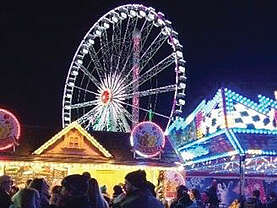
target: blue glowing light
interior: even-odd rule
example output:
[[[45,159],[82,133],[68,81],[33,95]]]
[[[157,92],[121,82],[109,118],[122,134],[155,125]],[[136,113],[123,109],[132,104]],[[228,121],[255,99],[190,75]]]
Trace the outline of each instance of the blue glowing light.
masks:
[[[180,155],[186,156],[187,160],[190,158],[190,164],[211,160],[225,156],[229,156],[233,154],[249,154],[249,151],[242,147],[239,136],[244,136],[236,134],[256,134],[257,136],[270,135],[277,135],[276,119],[277,107],[277,101],[273,100],[262,95],[258,95],[258,102],[253,101],[246,97],[245,97],[226,88],[224,89],[219,89],[214,97],[209,101],[203,100],[191,114],[185,119],[177,118],[169,128],[169,135],[172,139],[184,137],[184,135],[189,135],[183,131],[195,131],[195,135],[200,135],[202,136],[197,136],[193,139],[186,139],[181,143],[172,143],[178,145],[174,147]],[[224,154],[210,156],[206,155],[202,152],[195,149],[195,146],[205,144],[220,134],[226,134],[227,139],[234,149],[234,151]],[[272,150],[264,151],[260,150],[253,150],[251,154],[277,155],[277,150]],[[193,129],[185,128],[193,123],[197,127]],[[202,153],[203,158],[196,160]],[[199,113],[201,113],[201,118],[199,117]]]

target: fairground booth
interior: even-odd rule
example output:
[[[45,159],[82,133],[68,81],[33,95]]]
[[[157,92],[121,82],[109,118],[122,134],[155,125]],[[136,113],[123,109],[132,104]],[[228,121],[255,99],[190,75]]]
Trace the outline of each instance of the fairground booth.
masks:
[[[184,119],[180,117],[175,120],[173,124],[169,127],[169,137],[176,151],[180,157],[186,174],[187,186],[197,186],[200,190],[210,185],[213,178],[219,180],[219,192],[222,196],[223,203],[228,204],[233,200],[236,194],[242,194],[251,195],[253,190],[257,189],[261,191],[261,196],[264,200],[268,191],[277,190],[276,178],[277,168],[277,102],[260,94],[255,102],[237,93],[225,88],[226,89],[219,89],[213,98],[209,101],[203,100],[191,114]]]
[[[151,122],[141,122],[131,133],[123,133],[96,131],[90,134],[85,130],[76,122],[72,123],[51,138],[35,138],[31,137],[25,133],[24,137],[20,137],[21,128],[19,123],[15,116],[8,111],[1,109],[0,116],[1,125],[0,130],[1,139],[0,160],[0,175],[4,174],[11,175],[17,186],[24,187],[27,180],[39,177],[45,178],[51,186],[59,184],[64,177],[70,174],[89,172],[91,176],[96,178],[101,186],[106,185],[108,194],[112,194],[114,185],[123,184],[125,175],[129,172],[140,169],[146,170],[147,175],[147,179],[159,187],[159,191],[161,198],[165,198],[171,199],[174,195],[176,186],[184,183],[183,178],[176,168],[176,164],[179,160],[167,138],[165,138],[161,129],[155,124]],[[171,184],[171,182],[175,175],[179,177]]]

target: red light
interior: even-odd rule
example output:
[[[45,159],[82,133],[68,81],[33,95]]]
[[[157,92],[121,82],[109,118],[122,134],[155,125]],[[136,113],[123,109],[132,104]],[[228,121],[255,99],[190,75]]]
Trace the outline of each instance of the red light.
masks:
[[[107,90],[103,91],[103,93],[101,95],[101,100],[104,105],[107,105],[109,102],[111,98],[111,92],[110,94],[109,90]]]

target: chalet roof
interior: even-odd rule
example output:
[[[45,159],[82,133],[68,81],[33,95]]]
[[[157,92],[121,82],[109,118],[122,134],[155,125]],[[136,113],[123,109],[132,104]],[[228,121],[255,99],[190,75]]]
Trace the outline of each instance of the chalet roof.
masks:
[[[178,162],[179,159],[174,150],[171,144],[167,138],[166,140],[165,147],[160,159],[134,158],[133,155],[132,148],[129,141],[130,133],[110,132],[95,131],[90,134],[101,146],[110,153],[113,157],[109,159],[109,163],[119,164],[134,165],[143,165],[160,166],[169,167],[176,166],[174,162]],[[38,155],[31,154],[35,151],[38,150],[48,141],[52,139],[61,132],[56,130],[45,128],[38,128],[34,127],[30,128],[23,127],[23,133],[20,139],[20,145],[16,149],[14,153],[10,150],[4,152],[0,152],[0,156],[2,160],[15,160],[32,161],[36,160],[49,161],[72,162],[89,163],[100,163],[104,161],[98,160],[86,158],[77,159],[79,158],[59,157],[58,159],[48,158],[43,158]]]

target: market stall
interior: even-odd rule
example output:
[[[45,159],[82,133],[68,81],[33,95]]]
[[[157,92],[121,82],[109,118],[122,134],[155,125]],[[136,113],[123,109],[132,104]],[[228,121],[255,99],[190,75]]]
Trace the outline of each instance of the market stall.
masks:
[[[142,132],[133,130],[131,142],[130,139],[130,133],[102,132],[95,132],[91,135],[77,123],[73,122],[44,143],[42,138],[30,138],[25,134],[23,138],[20,138],[20,142],[14,152],[11,148],[0,152],[0,174],[6,174],[11,176],[19,187],[23,187],[28,179],[32,179],[36,177],[42,177],[46,179],[51,186],[58,184],[66,175],[78,173],[89,172],[92,176],[96,178],[101,186],[106,185],[108,191],[111,195],[113,186],[120,183],[124,183],[124,177],[128,172],[143,168],[147,174],[147,179],[157,185],[159,177],[161,171],[176,171],[176,165],[175,163],[178,159],[170,144],[158,130],[151,132],[146,129]],[[142,124],[152,131],[153,127],[152,124],[146,122]],[[137,130],[145,128],[141,126]]]

